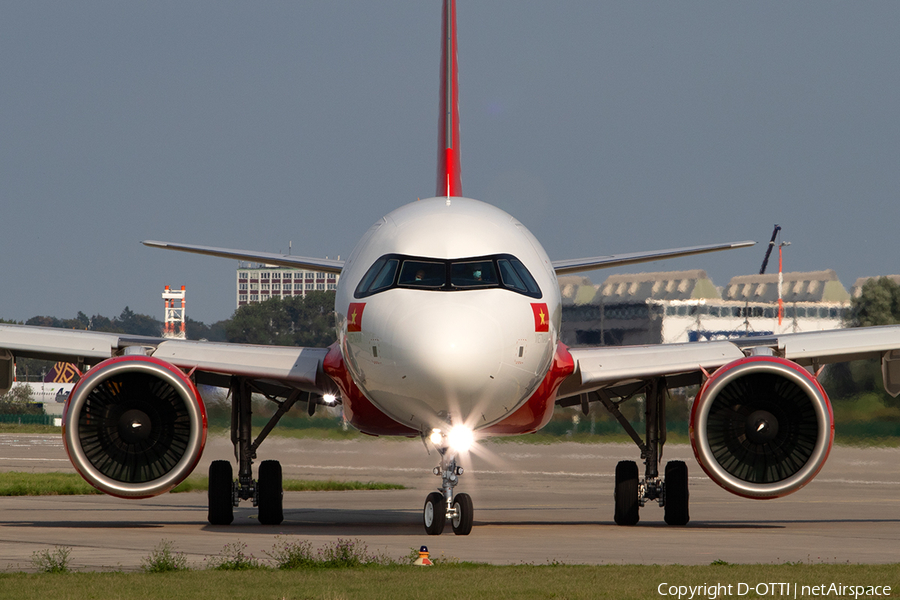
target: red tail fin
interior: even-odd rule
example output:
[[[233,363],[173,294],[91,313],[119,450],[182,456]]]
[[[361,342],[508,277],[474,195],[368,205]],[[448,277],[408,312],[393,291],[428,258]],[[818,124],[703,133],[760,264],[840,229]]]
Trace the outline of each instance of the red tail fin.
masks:
[[[439,131],[438,144],[437,196],[462,196],[460,173],[458,89],[456,18],[455,0],[443,0],[442,34],[443,32],[442,44]]]

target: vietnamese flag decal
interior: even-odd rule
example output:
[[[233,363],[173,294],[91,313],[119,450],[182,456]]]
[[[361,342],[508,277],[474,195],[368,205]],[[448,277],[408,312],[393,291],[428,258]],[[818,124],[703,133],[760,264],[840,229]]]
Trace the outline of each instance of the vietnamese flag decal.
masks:
[[[535,332],[549,332],[549,312],[546,303],[532,303],[531,306],[533,311],[535,327]]]
[[[347,332],[360,332],[361,330],[362,317],[365,303],[350,303],[349,305],[347,317]]]

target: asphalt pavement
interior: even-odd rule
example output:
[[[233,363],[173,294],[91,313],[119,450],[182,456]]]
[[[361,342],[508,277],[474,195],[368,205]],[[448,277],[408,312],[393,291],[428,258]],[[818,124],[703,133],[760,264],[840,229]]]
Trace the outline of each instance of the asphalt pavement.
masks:
[[[687,446],[666,446],[664,459],[686,460],[690,471],[691,521],[686,527],[669,527],[663,521],[663,510],[654,504],[642,508],[640,524],[623,528],[613,524],[613,471],[618,460],[637,459],[637,449],[628,444],[556,444],[487,443],[462,464],[467,468],[456,491],[469,492],[475,503],[475,526],[470,536],[454,536],[448,524],[443,536],[425,536],[420,517],[425,496],[440,484],[430,470],[440,461],[417,440],[373,439],[362,436],[356,441],[326,441],[271,438],[261,446],[259,460],[280,459],[286,478],[378,481],[405,484],[406,490],[330,492],[289,492],[285,494],[285,522],[276,527],[258,525],[255,509],[246,501],[235,512],[235,523],[226,527],[207,524],[205,493],[167,494],[146,500],[126,500],[103,496],[0,497],[0,571],[30,570],[32,553],[59,545],[71,548],[72,566],[86,570],[135,569],[162,540],[168,540],[198,568],[227,544],[242,543],[259,559],[280,539],[309,539],[315,547],[346,538],[358,539],[372,550],[397,558],[425,544],[434,556],[500,564],[564,562],[598,564],[706,564],[718,560],[736,563],[900,563],[900,449],[835,447],[824,469],[812,483],[789,497],[758,502],[733,496],[705,478]],[[0,434],[0,471],[73,472],[58,436]],[[211,460],[234,458],[229,440],[211,437],[198,470],[204,474]]]

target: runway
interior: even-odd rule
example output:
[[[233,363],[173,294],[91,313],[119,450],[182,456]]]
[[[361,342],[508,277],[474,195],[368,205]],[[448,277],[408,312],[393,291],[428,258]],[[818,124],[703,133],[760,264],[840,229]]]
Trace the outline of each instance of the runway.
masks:
[[[161,540],[171,540],[196,568],[229,543],[242,542],[257,558],[264,558],[279,536],[298,536],[320,546],[340,538],[359,538],[372,550],[397,558],[424,544],[434,556],[500,564],[564,562],[598,564],[708,564],[716,559],[736,563],[885,563],[900,562],[900,449],[835,447],[823,471],[809,486],[786,498],[766,501],[743,500],[722,490],[704,477],[688,446],[666,446],[665,458],[687,460],[691,476],[691,523],[682,529],[664,525],[662,509],[652,504],[642,508],[640,524],[625,529],[612,524],[613,474],[616,461],[638,457],[633,445],[559,443],[551,445],[489,443],[469,459],[458,490],[471,494],[475,504],[475,526],[470,537],[454,537],[448,525],[442,537],[425,536],[419,517],[425,495],[440,483],[430,470],[439,462],[435,453],[428,455],[419,440],[361,439],[337,442],[273,438],[263,443],[258,460],[277,458],[282,462],[285,477],[393,482],[408,486],[407,490],[354,492],[286,492],[284,524],[275,528],[258,525],[252,505],[243,502],[231,527],[214,527],[207,524],[205,493],[169,494],[146,500],[129,501],[104,496],[0,497],[0,571],[30,570],[32,553],[59,545],[71,547],[72,566],[85,570],[135,569]],[[0,434],[0,471],[72,471],[59,436]],[[229,441],[211,437],[197,472],[205,473],[210,460],[233,457]]]

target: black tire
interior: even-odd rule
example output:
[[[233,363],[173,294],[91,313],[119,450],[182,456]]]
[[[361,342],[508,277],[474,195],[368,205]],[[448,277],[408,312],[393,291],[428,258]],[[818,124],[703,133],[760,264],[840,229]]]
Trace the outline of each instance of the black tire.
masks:
[[[259,469],[257,506],[259,523],[265,525],[280,525],[283,520],[283,502],[282,469],[280,463],[275,460],[266,460],[261,463]]]
[[[473,513],[474,515],[473,503],[470,496],[465,493],[460,493],[455,496],[453,502],[453,506],[456,510],[456,515],[451,521],[453,532],[457,535],[469,535],[472,529],[473,523]]]
[[[233,521],[233,475],[231,462],[223,460],[217,460],[210,463],[208,489],[208,522],[213,525],[230,525]]]
[[[427,535],[441,535],[445,525],[446,517],[445,498],[440,492],[432,492],[427,496],[423,510],[423,521]]]
[[[614,520],[617,525],[624,526],[634,526],[639,520],[638,479],[638,469],[636,463],[632,461],[620,461],[617,465],[615,473],[615,488],[614,492],[615,508]]]
[[[682,461],[670,461],[666,464],[664,481],[665,487],[665,522],[670,525],[683,526],[689,522],[689,504],[688,471],[686,464]]]

